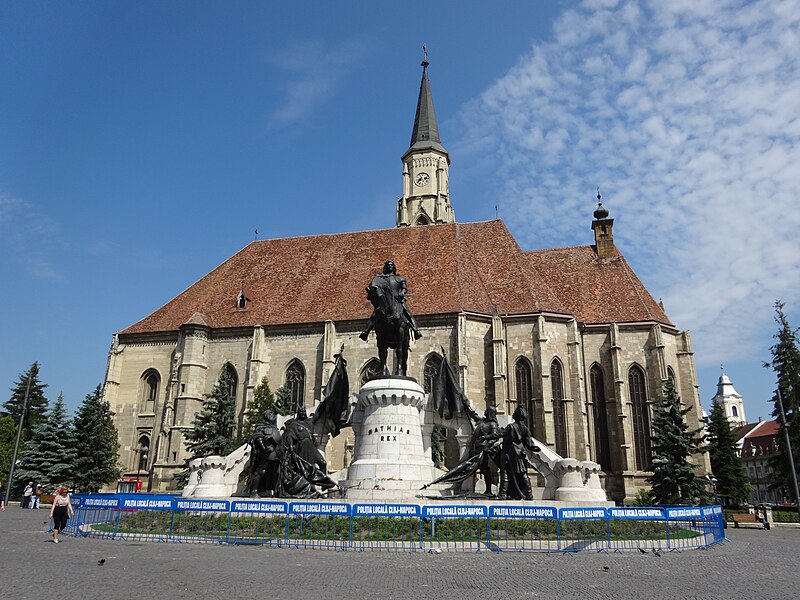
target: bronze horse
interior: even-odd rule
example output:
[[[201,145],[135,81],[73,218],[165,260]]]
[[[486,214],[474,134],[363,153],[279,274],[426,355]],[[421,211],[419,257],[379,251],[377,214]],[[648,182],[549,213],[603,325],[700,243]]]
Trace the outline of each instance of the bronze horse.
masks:
[[[406,376],[410,337],[410,325],[404,315],[402,302],[397,299],[385,276],[376,275],[366,289],[368,299],[372,304],[374,308],[375,330],[377,341],[379,359],[383,375],[390,375],[387,363],[388,349],[392,348],[395,352],[395,363],[393,375],[398,376]]]

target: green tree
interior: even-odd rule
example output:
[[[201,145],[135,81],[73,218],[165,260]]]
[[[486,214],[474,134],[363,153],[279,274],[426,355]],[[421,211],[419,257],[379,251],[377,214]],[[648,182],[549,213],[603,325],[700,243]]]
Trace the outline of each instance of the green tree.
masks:
[[[120,475],[118,464],[118,434],[112,418],[108,402],[104,400],[101,386],[99,384],[94,391],[86,396],[74,419],[76,459],[73,480],[74,485],[82,492],[98,492],[103,485],[115,481]]]
[[[191,454],[191,459],[214,455],[224,456],[231,452],[235,447],[234,431],[235,427],[235,398],[231,395],[232,379],[229,369],[223,369],[221,374],[210,394],[206,396],[201,411],[196,415],[191,429],[187,431],[185,435],[187,448]]]
[[[42,485],[72,484],[76,454],[74,446],[74,433],[71,421],[68,417],[64,405],[63,394],[59,394],[58,398],[44,420],[33,431],[30,439],[21,455],[19,468],[14,477],[15,488],[29,481],[34,481]]]
[[[48,401],[44,394],[44,389],[48,386],[39,381],[39,362],[34,362],[28,370],[20,375],[16,384],[10,389],[11,393],[10,399],[2,405],[6,411],[18,424],[23,407],[29,377],[31,377],[31,383],[25,419],[23,423],[23,431],[29,431],[36,427],[45,417],[48,407]]]
[[[297,407],[293,404],[291,396],[291,390],[287,385],[282,385],[276,390],[275,403],[275,410],[277,414],[284,416],[290,415],[296,413]]]
[[[252,434],[254,427],[259,423],[263,421],[264,412],[268,410],[274,410],[277,414],[275,396],[272,392],[266,377],[263,377],[260,383],[255,388],[253,392],[253,400],[248,406],[245,412],[240,432],[238,437],[237,446],[248,441]]]
[[[679,397],[672,382],[668,380],[664,385],[664,393],[655,410],[652,426],[652,465],[653,475],[647,478],[652,487],[651,491],[656,504],[693,504],[704,503],[710,500],[705,480],[697,476],[695,472],[696,466],[689,462],[688,457],[702,452],[702,429],[690,430],[683,416],[692,409],[681,409]]]
[[[15,441],[17,424],[11,416],[2,416],[0,419],[0,482],[7,482]]]
[[[730,427],[730,423],[720,402],[714,402],[708,422],[707,448],[709,453],[713,473],[717,480],[716,487],[717,495],[726,500],[725,504],[738,505],[747,501],[752,488],[746,476],[742,461],[738,454],[736,442]]]
[[[793,486],[788,450],[785,443],[784,428],[788,431],[796,468],[800,468],[800,405],[800,350],[797,338],[798,330],[791,327],[784,311],[784,304],[777,300],[775,304],[776,315],[775,320],[779,327],[774,337],[777,341],[771,348],[772,361],[763,366],[774,369],[777,378],[786,420],[785,425],[781,420],[777,391],[773,397],[774,409],[772,415],[780,422],[781,434],[777,436],[780,451],[770,458],[770,463],[774,476],[771,487],[792,490]]]

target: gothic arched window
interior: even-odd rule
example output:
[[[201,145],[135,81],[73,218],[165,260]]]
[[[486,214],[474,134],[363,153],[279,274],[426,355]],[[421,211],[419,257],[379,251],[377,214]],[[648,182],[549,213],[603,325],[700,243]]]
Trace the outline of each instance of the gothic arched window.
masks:
[[[361,371],[360,382],[362,386],[369,381],[381,375],[381,366],[378,358],[372,358],[362,367]]]
[[[294,359],[287,368],[286,373],[286,385],[289,389],[292,403],[293,411],[304,405],[305,375],[305,370],[302,364],[298,359]]]
[[[667,379],[672,383],[673,387],[677,390],[677,382],[675,374],[672,368],[671,367],[667,367]]]
[[[607,411],[607,406],[603,372],[599,365],[595,364],[590,370],[590,383],[593,405],[594,429],[594,436],[596,460],[604,471],[610,471],[611,467]]]
[[[231,363],[226,362],[224,368],[230,380],[228,392],[229,397],[235,405],[236,400],[238,385],[238,377],[237,373],[235,369]]]
[[[553,418],[555,433],[555,440],[556,452],[563,457],[567,456],[568,452],[566,414],[564,398],[563,368],[559,358],[554,358],[551,364],[551,376],[552,396]]]
[[[651,455],[650,422],[644,369],[634,364],[629,371],[628,378],[629,390],[633,413],[633,428],[636,469],[641,470],[648,470],[651,465]]]
[[[142,379],[143,384],[140,405],[141,412],[146,413],[154,413],[158,397],[158,392],[160,385],[160,377],[157,371],[150,369],[143,374]]]
[[[431,393],[433,382],[437,375],[442,362],[442,357],[437,354],[432,354],[425,360],[423,371],[423,387],[426,393]]]
[[[532,370],[530,362],[525,357],[519,357],[515,363],[514,369],[516,394],[516,403],[527,408],[529,416],[529,422],[531,425],[535,422],[533,413],[532,394]],[[508,414],[512,415],[516,407],[513,401],[509,401],[508,406]]]

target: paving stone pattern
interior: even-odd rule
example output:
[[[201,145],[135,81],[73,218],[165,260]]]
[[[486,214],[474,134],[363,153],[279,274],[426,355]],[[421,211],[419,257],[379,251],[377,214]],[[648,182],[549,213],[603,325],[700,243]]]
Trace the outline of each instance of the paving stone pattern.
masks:
[[[665,553],[661,557],[632,551],[623,554],[583,553],[572,555],[550,555],[535,553],[405,553],[283,549],[261,547],[114,541],[62,536],[62,544],[53,544],[47,530],[47,510],[22,510],[14,503],[0,514],[0,597],[19,600],[47,597],[113,600],[227,598],[239,600],[258,598],[349,600],[374,597],[382,600],[434,598],[439,599],[616,599],[796,599],[800,585],[800,528],[788,528],[727,530],[729,541],[710,549]]]

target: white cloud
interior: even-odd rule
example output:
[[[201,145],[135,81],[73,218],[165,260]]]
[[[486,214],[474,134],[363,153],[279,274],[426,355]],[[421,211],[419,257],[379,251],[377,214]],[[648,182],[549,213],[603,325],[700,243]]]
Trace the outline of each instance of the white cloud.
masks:
[[[298,43],[279,55],[269,57],[269,62],[288,73],[288,80],[283,85],[283,100],[270,116],[270,126],[275,127],[287,126],[302,120],[338,91],[347,75],[366,53],[366,48],[361,42],[349,41],[335,46],[327,46],[319,42]]]
[[[52,249],[60,243],[59,227],[53,220],[39,212],[34,205],[0,191],[0,250],[5,257],[24,268],[29,274],[39,279],[58,279],[61,275],[52,263],[50,256]]]
[[[460,113],[464,136],[456,143],[460,151],[477,153],[488,146],[505,183],[501,193],[506,212],[517,217],[509,223],[527,247],[541,248],[585,241],[595,183],[600,185],[616,226],[618,243],[656,298],[663,297],[669,315],[679,327],[693,330],[699,365],[742,359],[764,349],[753,342],[772,329],[772,303],[777,297],[796,307],[800,302],[800,153],[800,0],[749,2],[743,0],[619,1],[590,0],[562,15],[554,25],[553,42],[537,43],[514,67]]]

